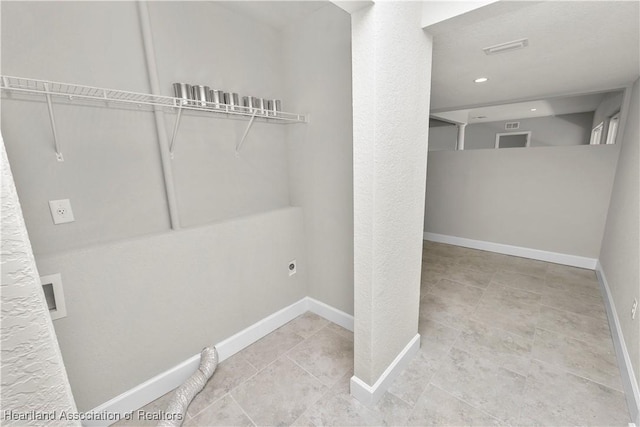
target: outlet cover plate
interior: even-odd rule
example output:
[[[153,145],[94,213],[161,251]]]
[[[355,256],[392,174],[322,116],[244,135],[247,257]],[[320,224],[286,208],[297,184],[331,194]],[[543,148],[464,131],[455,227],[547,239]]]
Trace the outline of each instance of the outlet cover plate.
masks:
[[[49,201],[49,205],[52,217],[54,224],[60,224],[74,222],[75,220],[71,207],[69,199],[62,199],[60,200],[53,200]]]
[[[288,265],[288,270],[289,276],[293,276],[297,271],[297,263],[295,259],[291,261],[290,261]]]

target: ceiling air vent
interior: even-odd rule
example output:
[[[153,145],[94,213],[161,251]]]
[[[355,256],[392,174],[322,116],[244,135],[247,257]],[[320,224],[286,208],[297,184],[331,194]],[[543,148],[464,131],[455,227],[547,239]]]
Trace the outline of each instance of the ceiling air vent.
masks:
[[[524,48],[528,46],[528,39],[524,38],[525,39],[521,39],[500,44],[484,48],[483,49],[486,55],[490,55]]]
[[[512,130],[519,129],[520,122],[508,122],[506,123],[505,124],[505,130]]]

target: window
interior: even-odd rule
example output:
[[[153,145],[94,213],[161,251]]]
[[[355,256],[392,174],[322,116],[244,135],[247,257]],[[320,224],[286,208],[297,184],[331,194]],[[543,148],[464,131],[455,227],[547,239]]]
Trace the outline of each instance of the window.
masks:
[[[606,144],[615,144],[619,123],[620,115],[620,111],[612,116],[609,120],[609,124],[607,134],[606,140]]]
[[[521,132],[499,133],[496,134],[495,144],[495,148],[506,148],[529,147],[530,143],[531,132],[529,131],[527,132]]]
[[[590,145],[597,145],[601,143],[603,128],[604,122],[602,122],[595,127],[594,127],[591,134]]]

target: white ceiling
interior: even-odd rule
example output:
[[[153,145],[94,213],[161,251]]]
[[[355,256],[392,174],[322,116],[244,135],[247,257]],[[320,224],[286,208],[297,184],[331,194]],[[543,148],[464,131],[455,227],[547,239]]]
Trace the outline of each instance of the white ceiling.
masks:
[[[453,110],[436,113],[432,113],[433,117],[448,121],[471,124],[476,123],[551,116],[595,111],[602,100],[612,92],[602,92],[598,93],[575,96],[559,97],[505,104],[495,105],[466,109]]]
[[[427,27],[434,39],[431,104],[432,112],[508,103],[533,99],[542,99],[561,94],[577,94],[619,88],[636,80],[640,74],[640,10],[638,1],[499,1],[468,13]],[[527,37],[530,43],[527,48],[488,56],[483,53],[482,48]],[[472,81],[481,76],[490,78],[486,83],[478,84]]]
[[[214,3],[268,25],[275,29],[280,30],[295,21],[301,19],[328,4],[328,1],[315,1],[309,0],[287,1],[239,1],[217,1]]]

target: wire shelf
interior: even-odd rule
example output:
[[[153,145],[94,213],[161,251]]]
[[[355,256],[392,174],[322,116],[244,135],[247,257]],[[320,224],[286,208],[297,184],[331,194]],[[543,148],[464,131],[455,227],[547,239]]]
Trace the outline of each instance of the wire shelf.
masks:
[[[9,76],[0,76],[1,89],[8,92],[44,95],[48,97],[61,97],[71,101],[75,100],[106,103],[125,104],[143,107],[141,106],[161,107],[164,111],[177,112],[181,110],[198,111],[235,116],[246,116],[252,118],[261,118],[271,122],[292,123],[305,123],[307,118],[303,115],[281,111],[275,112],[270,110],[224,104],[207,103],[203,101],[189,100],[179,98],[95,87]]]

